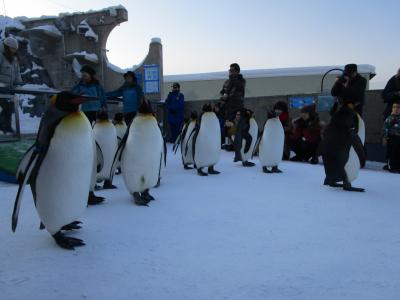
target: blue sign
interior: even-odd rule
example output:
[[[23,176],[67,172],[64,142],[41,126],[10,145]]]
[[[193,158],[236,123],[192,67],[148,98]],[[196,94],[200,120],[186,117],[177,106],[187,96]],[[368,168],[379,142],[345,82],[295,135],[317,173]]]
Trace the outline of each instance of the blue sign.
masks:
[[[292,96],[294,97],[289,97],[289,100],[290,108],[293,108],[300,109],[305,106],[311,105],[315,103],[314,97],[310,96]]]
[[[335,102],[335,98],[332,95],[328,94],[322,94],[318,96],[317,109],[318,112],[329,112],[333,106]]]
[[[144,93],[150,94],[159,93],[160,93],[160,70],[159,65],[145,65],[143,66],[144,70]]]

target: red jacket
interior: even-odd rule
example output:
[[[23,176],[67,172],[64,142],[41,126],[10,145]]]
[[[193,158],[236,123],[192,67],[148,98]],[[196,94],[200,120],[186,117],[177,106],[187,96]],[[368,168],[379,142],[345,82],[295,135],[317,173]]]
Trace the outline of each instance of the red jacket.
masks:
[[[300,118],[300,119],[296,120],[294,124],[295,127],[294,130],[292,138],[293,141],[297,141],[303,138],[308,142],[314,143],[318,143],[320,141],[321,137],[321,128],[319,124],[318,120],[310,120],[304,121],[304,120]]]

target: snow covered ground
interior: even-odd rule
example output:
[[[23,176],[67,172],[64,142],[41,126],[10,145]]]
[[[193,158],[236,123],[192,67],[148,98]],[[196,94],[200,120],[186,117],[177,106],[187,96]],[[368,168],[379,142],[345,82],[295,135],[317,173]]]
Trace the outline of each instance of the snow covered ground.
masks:
[[[25,192],[17,233],[11,233],[10,219],[16,186],[0,186],[0,283],[1,299],[269,299],[400,299],[400,200],[398,196],[399,175],[373,170],[363,170],[354,186],[366,187],[366,193],[351,193],[323,186],[323,166],[286,162],[281,165],[284,174],[263,175],[259,165],[253,168],[244,168],[232,162],[232,153],[222,152],[220,163],[215,168],[223,173],[217,176],[199,177],[192,171],[183,171],[178,155],[170,155],[160,188],[150,191],[157,199],[147,207],[134,206],[120,176],[115,177],[118,190],[100,191],[100,195],[107,197],[107,203],[96,207],[89,207],[82,219],[84,228],[72,235],[86,240],[87,245],[72,252],[58,248],[47,232],[38,230],[39,221],[34,209],[29,189]]]

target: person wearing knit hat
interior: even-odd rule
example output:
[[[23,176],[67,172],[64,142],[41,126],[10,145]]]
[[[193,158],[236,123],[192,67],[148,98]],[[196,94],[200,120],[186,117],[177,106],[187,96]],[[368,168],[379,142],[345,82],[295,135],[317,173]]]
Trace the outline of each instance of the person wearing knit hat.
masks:
[[[355,111],[361,116],[363,111],[363,107],[365,99],[365,93],[367,82],[365,78],[358,73],[358,69],[356,64],[346,64],[342,76],[338,77],[331,91],[332,96],[337,97],[340,103],[342,101],[352,102],[355,107]]]
[[[118,89],[106,93],[106,96],[116,98],[119,102],[122,96],[123,108],[123,117],[127,126],[129,126],[132,121],[136,115],[139,107],[144,100],[144,94],[141,86],[138,84],[136,74],[132,71],[127,71],[123,76],[124,82]]]
[[[96,72],[92,67],[88,65],[84,65],[81,69],[81,78],[78,84],[73,87],[71,91],[76,94],[88,96],[97,97],[95,100],[86,102],[81,105],[81,109],[85,114],[92,124],[96,119],[96,113],[101,110],[105,111],[107,107],[105,94],[103,88],[98,81],[95,76]]]
[[[293,122],[294,128],[293,133],[290,139],[290,147],[292,151],[297,155],[289,160],[293,161],[310,161],[311,164],[318,164],[317,150],[321,139],[321,128],[318,115],[315,110],[315,105],[310,105],[302,108],[301,111],[301,115],[298,119]]]
[[[23,83],[21,77],[20,70],[16,53],[18,48],[18,41],[12,37],[8,37],[3,40],[1,44],[0,55],[0,85],[11,88],[15,86]],[[14,110],[14,104],[7,99],[0,99],[0,106],[2,110],[0,114],[0,129],[5,133],[12,133],[13,131],[11,126],[12,114]]]

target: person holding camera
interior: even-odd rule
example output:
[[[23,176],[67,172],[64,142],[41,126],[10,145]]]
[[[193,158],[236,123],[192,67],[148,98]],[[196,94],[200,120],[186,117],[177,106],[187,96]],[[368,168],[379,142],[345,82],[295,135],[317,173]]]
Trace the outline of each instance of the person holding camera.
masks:
[[[361,116],[362,116],[365,99],[365,93],[367,82],[365,78],[364,78],[358,73],[356,64],[347,64],[344,69],[343,74],[336,81],[331,91],[332,96],[337,97],[339,101],[344,100],[353,103],[356,112]]]
[[[224,102],[225,120],[230,120],[234,119],[237,111],[241,110],[244,106],[243,102],[245,94],[245,87],[246,81],[240,73],[240,66],[236,63],[231,63],[229,70],[229,79],[225,81],[222,89],[220,92],[221,97],[220,100]]]

